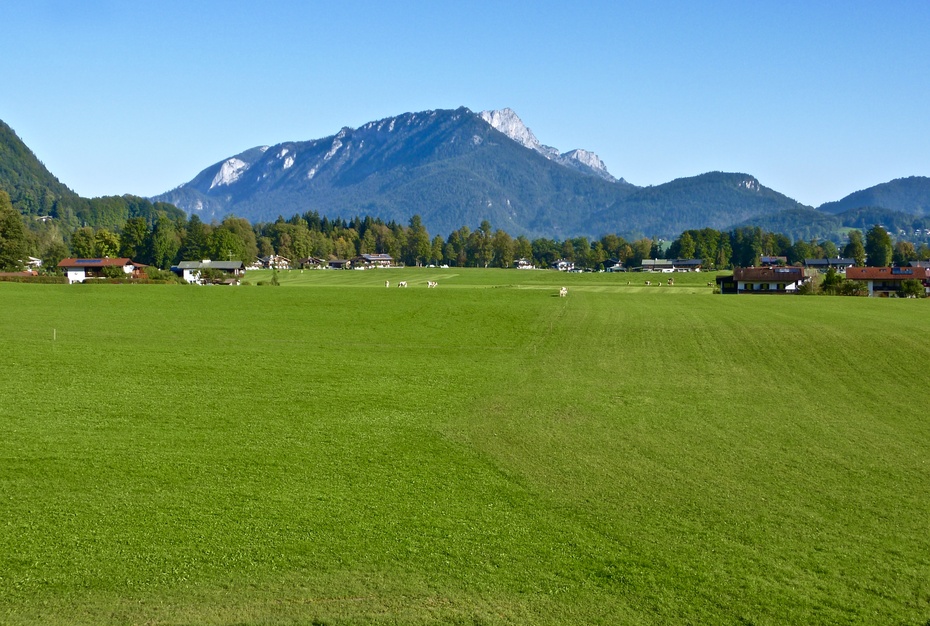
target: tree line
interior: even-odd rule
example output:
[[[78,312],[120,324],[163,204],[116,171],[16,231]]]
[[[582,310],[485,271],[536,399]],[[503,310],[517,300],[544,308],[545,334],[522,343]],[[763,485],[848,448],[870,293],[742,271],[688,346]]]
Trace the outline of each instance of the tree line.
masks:
[[[169,212],[142,199],[120,202],[97,198],[101,209],[109,207],[113,220],[106,226],[68,226],[68,220],[36,220],[13,209],[8,195],[0,190],[0,268],[7,270],[20,268],[27,255],[41,258],[45,268],[54,268],[63,257],[124,257],[165,270],[182,260],[241,260],[249,264],[261,256],[280,255],[294,262],[307,257],[348,259],[364,253],[384,253],[407,265],[442,264],[463,267],[512,267],[516,259],[524,259],[538,267],[547,267],[561,258],[573,262],[576,267],[596,270],[618,263],[627,268],[641,267],[643,259],[677,258],[700,259],[706,269],[759,265],[762,256],[784,256],[791,265],[809,258],[851,257],[857,265],[884,265],[930,259],[930,250],[925,244],[916,249],[911,242],[894,242],[885,230],[877,225],[864,234],[858,230],[849,231],[849,243],[840,251],[831,240],[791,241],[787,236],[752,227],[723,231],[713,229],[687,230],[671,243],[647,238],[629,241],[613,233],[594,240],[583,237],[561,239],[515,237],[483,220],[475,231],[465,225],[445,236],[430,235],[417,214],[405,225],[372,217],[330,218],[313,211],[272,222],[254,223],[232,216],[207,224],[195,214],[189,217],[172,206]]]

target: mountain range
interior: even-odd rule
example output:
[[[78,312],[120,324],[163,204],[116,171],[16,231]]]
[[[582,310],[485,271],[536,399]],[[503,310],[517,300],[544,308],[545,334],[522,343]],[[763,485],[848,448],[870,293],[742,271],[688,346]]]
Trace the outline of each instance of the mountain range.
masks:
[[[328,217],[370,216],[406,224],[415,213],[431,233],[444,235],[463,226],[476,227],[483,219],[513,235],[561,239],[581,235],[596,237],[609,232],[631,238],[641,236],[673,238],[687,229],[712,228],[723,230],[749,224],[796,238],[842,238],[843,229],[881,223],[894,232],[910,233],[930,225],[930,177],[910,177],[885,183],[815,209],[768,188],[750,174],[713,172],[641,188],[611,174],[597,155],[581,148],[564,152],[541,143],[512,109],[475,113],[465,108],[405,114],[368,123],[356,129],[346,127],[326,138],[251,148],[206,168],[187,183],[149,200],[128,196],[121,202],[82,199],[51,175],[8,126],[0,121],[0,188],[6,189],[23,214],[62,214],[92,225],[116,226],[125,215],[149,215],[157,209],[174,213],[174,205],[208,222],[232,213],[258,223],[313,210]]]

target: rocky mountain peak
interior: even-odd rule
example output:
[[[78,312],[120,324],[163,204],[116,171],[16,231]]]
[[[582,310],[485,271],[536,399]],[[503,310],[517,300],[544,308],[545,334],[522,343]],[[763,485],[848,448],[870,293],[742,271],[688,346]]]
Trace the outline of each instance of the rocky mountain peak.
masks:
[[[497,110],[482,111],[479,116],[494,128],[518,143],[541,154],[545,157],[560,164],[613,182],[618,181],[608,171],[604,163],[595,153],[581,149],[577,149],[564,153],[553,147],[541,144],[533,133],[523,122],[516,112],[509,108]]]

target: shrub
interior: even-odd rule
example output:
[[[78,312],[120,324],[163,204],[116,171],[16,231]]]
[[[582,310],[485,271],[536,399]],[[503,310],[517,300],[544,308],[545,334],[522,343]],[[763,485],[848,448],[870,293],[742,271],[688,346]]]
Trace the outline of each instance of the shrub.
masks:
[[[900,297],[915,298],[921,298],[926,297],[926,291],[921,281],[914,279],[902,281],[901,286],[896,294]]]
[[[0,276],[0,281],[8,282],[21,283],[50,284],[67,284],[68,280],[65,276],[43,275],[37,276]]]

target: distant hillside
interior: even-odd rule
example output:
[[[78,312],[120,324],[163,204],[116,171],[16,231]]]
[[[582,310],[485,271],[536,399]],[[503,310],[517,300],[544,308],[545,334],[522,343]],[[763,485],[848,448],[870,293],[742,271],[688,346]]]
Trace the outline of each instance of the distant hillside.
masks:
[[[635,224],[641,234],[674,237],[688,229],[709,227],[721,230],[743,220],[760,219],[787,210],[801,211],[809,208],[773,190],[763,186],[751,174],[712,172],[693,177],[677,179],[665,184],[638,189],[631,193],[615,208],[598,212],[594,217],[594,224],[605,232],[613,232],[624,223]]]
[[[0,188],[4,189],[10,196],[13,206],[25,215],[47,215],[67,207],[78,211],[83,205],[83,200],[48,171],[35,155],[6,123],[0,121]]]
[[[771,215],[752,218],[732,224],[730,228],[737,228],[749,226],[756,226],[765,231],[784,234],[794,240],[828,240],[839,242],[844,238],[842,232],[843,221],[839,216],[830,214],[808,207],[782,211]]]
[[[820,206],[819,210],[829,213],[839,213],[853,209],[868,207],[877,207],[918,216],[930,216],[930,178],[917,176],[905,178],[900,178],[859,191],[853,193],[838,201],[826,203]]]
[[[366,214],[405,223],[417,212],[431,233],[447,233],[464,225],[475,226],[483,220],[514,235],[562,238],[580,235],[599,236],[607,232],[671,237],[688,228],[721,227],[737,221],[802,206],[796,202],[761,185],[747,174],[712,173],[643,189],[609,175],[596,155],[578,150],[562,154],[538,142],[512,111],[476,113],[464,108],[410,113],[369,123],[357,129],[343,128],[338,134],[322,139],[254,148],[208,167],[189,182],[156,197],[199,215],[206,221],[231,213],[259,222],[313,210],[330,217]]]
[[[809,208],[785,211],[772,215],[754,218],[733,225],[732,227],[757,226],[766,231],[784,234],[795,240],[831,240],[838,243],[846,241],[845,232],[851,228],[866,230],[875,225],[881,225],[897,238],[912,241],[924,241],[926,237],[926,229],[930,228],[930,216],[923,217],[878,207],[863,207],[845,211],[836,215]]]
[[[185,214],[175,207],[164,203],[153,203],[147,199],[129,195],[87,199],[81,197],[57,179],[39,160],[6,123],[0,121],[0,187],[10,195],[13,206],[25,216],[51,216],[58,219],[67,230],[82,225],[119,229],[129,217],[143,217],[150,221],[154,220],[156,212],[161,211],[172,217],[181,217]]]

